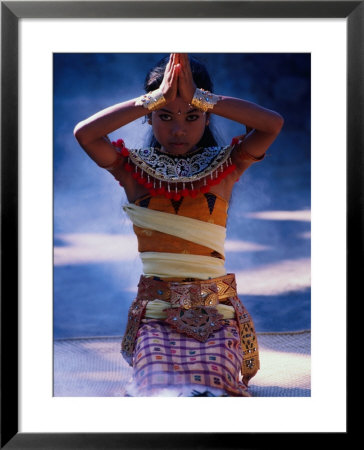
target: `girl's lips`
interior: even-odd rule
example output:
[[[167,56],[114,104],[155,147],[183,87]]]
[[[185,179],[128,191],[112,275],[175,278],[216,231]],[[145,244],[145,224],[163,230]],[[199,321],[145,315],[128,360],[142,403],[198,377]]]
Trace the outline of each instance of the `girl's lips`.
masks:
[[[178,142],[172,142],[170,143],[169,144],[170,152],[177,154],[183,154],[190,150],[190,144],[189,144],[185,142],[180,143]]]
[[[188,147],[188,144],[186,143],[170,143],[170,147],[176,149],[176,150],[180,149],[184,149]]]

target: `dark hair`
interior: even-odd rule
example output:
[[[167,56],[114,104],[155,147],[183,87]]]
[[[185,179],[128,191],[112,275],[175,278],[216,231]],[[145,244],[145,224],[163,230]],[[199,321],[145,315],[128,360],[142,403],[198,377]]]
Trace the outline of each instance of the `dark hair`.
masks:
[[[190,65],[194,82],[198,88],[207,90],[213,93],[213,84],[209,74],[204,64],[193,57],[189,56]],[[156,90],[160,85],[163,79],[166,66],[169,60],[169,56],[166,56],[159,61],[154,68],[149,71],[145,79],[144,88],[146,92],[150,92]],[[217,141],[209,125],[205,127],[203,136],[196,146],[203,147],[208,147],[217,146]],[[160,148],[160,144],[156,139],[153,133],[151,134],[149,146]]]

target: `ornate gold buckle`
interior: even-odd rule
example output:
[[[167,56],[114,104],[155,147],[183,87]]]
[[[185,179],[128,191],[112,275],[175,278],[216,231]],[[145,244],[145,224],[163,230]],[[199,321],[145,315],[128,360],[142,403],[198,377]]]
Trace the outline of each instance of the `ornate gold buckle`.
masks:
[[[166,322],[170,324],[177,331],[192,337],[201,342],[206,342],[210,335],[215,331],[219,330],[223,325],[222,318],[223,320],[223,315],[219,314],[216,308],[203,306],[201,307],[196,307],[188,309],[180,308],[175,308],[173,307],[165,310],[167,314]]]

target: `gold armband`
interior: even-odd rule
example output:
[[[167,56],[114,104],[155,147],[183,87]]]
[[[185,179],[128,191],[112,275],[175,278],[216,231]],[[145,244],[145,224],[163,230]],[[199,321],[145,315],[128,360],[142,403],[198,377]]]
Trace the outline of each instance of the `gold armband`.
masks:
[[[221,99],[221,97],[213,94],[209,91],[197,88],[195,91],[194,96],[191,102],[192,105],[205,112],[214,107],[217,102]]]
[[[135,106],[142,106],[150,111],[154,111],[160,108],[167,103],[162,93],[158,88],[157,90],[150,92],[147,93],[136,99]]]

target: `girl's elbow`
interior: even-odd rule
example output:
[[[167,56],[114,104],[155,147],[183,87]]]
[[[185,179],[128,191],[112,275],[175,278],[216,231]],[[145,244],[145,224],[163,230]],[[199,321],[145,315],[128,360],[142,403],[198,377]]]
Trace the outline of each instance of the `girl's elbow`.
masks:
[[[275,116],[274,127],[274,132],[277,134],[279,134],[284,124],[284,120],[283,116],[282,116],[278,113],[277,112]]]
[[[82,128],[83,126],[83,122],[79,122],[75,127],[73,131],[74,136],[80,145],[84,144],[84,140],[85,138],[84,133]]]

